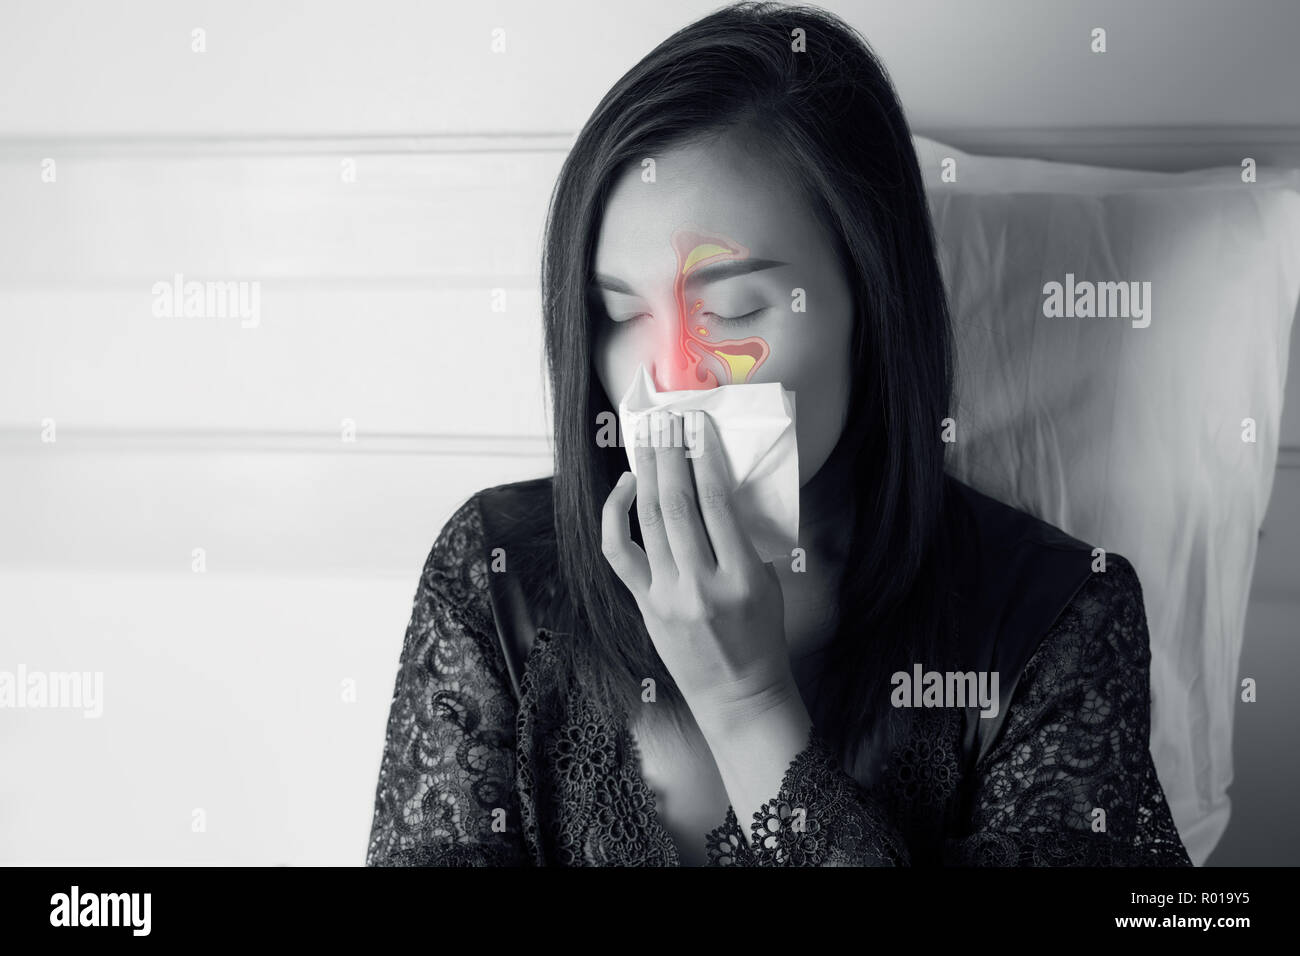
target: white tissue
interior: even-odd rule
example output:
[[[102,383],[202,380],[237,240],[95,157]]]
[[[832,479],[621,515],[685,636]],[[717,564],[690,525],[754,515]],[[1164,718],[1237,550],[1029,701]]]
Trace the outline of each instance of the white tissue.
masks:
[[[795,393],[784,388],[779,382],[720,386],[709,390],[657,391],[644,364],[619,404],[620,426],[631,471],[636,474],[635,446],[638,424],[658,408],[680,414],[697,410],[706,412],[716,426],[733,483],[734,502],[742,525],[763,562],[788,559],[797,542],[799,523],[799,474],[795,422]]]

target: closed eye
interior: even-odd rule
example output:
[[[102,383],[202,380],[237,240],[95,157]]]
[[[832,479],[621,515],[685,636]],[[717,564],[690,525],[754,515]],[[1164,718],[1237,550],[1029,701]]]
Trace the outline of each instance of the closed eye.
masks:
[[[767,307],[763,307],[740,316],[732,317],[721,316],[716,313],[709,312],[702,314],[713,317],[723,324],[734,323],[743,323],[751,320],[767,310]]]
[[[768,307],[763,307],[740,316],[730,317],[711,312],[698,313],[697,315],[711,317],[720,324],[744,323],[752,320],[768,309]],[[652,314],[642,312],[619,318],[611,317],[614,322],[621,324],[632,322],[644,317],[648,317]]]

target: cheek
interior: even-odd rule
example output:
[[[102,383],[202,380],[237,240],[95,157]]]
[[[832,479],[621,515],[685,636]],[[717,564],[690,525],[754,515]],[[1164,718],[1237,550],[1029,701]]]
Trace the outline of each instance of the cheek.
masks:
[[[843,430],[850,388],[849,337],[846,330],[843,335],[830,335],[824,343],[810,338],[797,340],[785,335],[769,337],[772,354],[764,381],[780,381],[796,394],[796,428],[801,486],[811,479],[830,456]]]
[[[796,412],[800,478],[801,485],[811,479],[827,460],[835,447],[842,431],[847,401],[847,388],[836,374],[829,374],[829,368],[822,374],[812,379],[802,391],[796,390],[797,399]]]
[[[637,368],[638,360],[631,342],[631,337],[619,330],[610,329],[597,332],[592,342],[592,365],[612,408],[616,409],[620,400],[630,385]]]

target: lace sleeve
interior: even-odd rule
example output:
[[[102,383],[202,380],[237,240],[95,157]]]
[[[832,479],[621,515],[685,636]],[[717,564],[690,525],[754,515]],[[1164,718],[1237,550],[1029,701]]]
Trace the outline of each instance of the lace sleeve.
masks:
[[[708,865],[769,866],[907,866],[908,854],[902,835],[891,825],[882,806],[848,774],[813,728],[806,745],[787,768],[778,795],[755,812],[751,828],[752,847],[744,838],[733,807],[729,806],[724,824],[707,835]]]
[[[524,862],[518,801],[513,784],[516,703],[488,601],[481,519],[476,500],[472,498],[449,519],[434,543],[423,570],[405,637],[386,733],[366,862],[367,866],[462,866],[518,864]]]
[[[1060,616],[1026,666],[1011,703],[999,738],[976,768],[977,779],[968,835],[947,843],[944,859],[954,865],[1192,866],[1174,824],[1149,751],[1149,639],[1141,586],[1132,565],[1120,555],[1110,554],[1106,573],[1095,573]]]

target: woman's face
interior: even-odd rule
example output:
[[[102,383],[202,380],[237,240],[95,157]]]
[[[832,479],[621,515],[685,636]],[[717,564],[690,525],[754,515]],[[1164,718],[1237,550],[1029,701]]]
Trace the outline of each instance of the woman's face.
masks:
[[[654,182],[644,182],[642,168],[632,168],[616,181],[599,231],[594,278],[589,294],[595,322],[594,366],[612,407],[616,408],[643,362],[659,390],[704,389],[730,384],[778,382],[796,394],[796,428],[801,486],[818,472],[838,442],[847,413],[851,368],[852,293],[826,232],[794,190],[727,139],[708,146],[683,147],[655,156]]]

